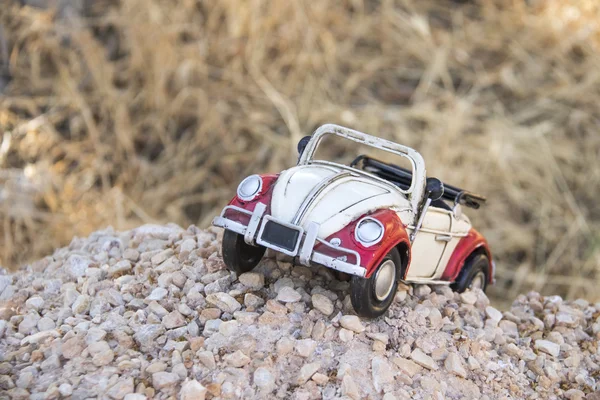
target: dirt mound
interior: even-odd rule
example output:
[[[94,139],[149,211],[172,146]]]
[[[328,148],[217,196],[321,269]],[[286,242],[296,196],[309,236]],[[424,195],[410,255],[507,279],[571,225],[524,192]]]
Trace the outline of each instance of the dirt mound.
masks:
[[[543,297],[536,293],[518,297],[510,311],[503,313],[490,306],[483,292],[453,293],[448,287],[402,286],[387,316],[369,321],[354,316],[348,294],[348,283],[336,280],[329,269],[297,266],[267,258],[254,271],[237,277],[223,268],[217,234],[192,227],[146,225],[127,232],[99,231],[84,239],[74,239],[70,245],[12,275],[0,275],[0,397],[43,399],[69,395],[73,398],[104,397],[119,399],[167,398],[179,394],[182,399],[287,398],[299,399],[340,398],[429,399],[489,398],[563,398],[580,399],[598,389],[596,381],[599,373],[600,305],[581,300],[566,302],[557,296]]]
[[[148,0],[55,1],[5,1],[0,9],[0,226],[0,257],[5,266],[41,257],[71,240],[110,225],[122,230],[155,221],[205,226],[230,198],[237,183],[251,172],[275,173],[293,165],[297,140],[324,122],[334,122],[409,145],[424,153],[429,173],[457,186],[485,194],[491,200],[483,210],[469,215],[490,240],[498,265],[498,286],[489,295],[510,298],[532,289],[551,294],[597,296],[600,240],[598,99],[600,94],[598,66],[600,6],[594,1],[470,1],[406,0],[401,2],[265,1],[258,6],[241,0],[211,2]],[[331,147],[331,158],[344,153],[348,148]],[[59,9],[33,7],[59,3]]]

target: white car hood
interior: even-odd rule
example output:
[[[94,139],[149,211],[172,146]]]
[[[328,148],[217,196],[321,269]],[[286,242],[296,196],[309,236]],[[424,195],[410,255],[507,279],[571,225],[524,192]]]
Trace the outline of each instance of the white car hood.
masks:
[[[349,223],[367,212],[386,207],[392,207],[403,213],[410,212],[410,204],[406,197],[386,184],[371,178],[357,174],[352,174],[348,171],[328,165],[313,165],[295,166],[281,173],[275,185],[271,205],[271,212],[272,216],[285,222],[301,225],[306,229],[308,222],[313,221],[320,224],[319,237],[325,238],[338,231]]]

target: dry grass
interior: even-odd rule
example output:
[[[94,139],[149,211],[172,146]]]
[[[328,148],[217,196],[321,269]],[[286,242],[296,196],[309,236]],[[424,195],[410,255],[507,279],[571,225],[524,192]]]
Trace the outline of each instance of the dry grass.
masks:
[[[599,299],[600,255],[600,121],[598,109],[600,89],[600,8],[596,1],[579,1],[567,6],[560,0],[532,1],[503,0],[460,3],[448,1],[312,1],[222,0],[218,2],[137,0],[102,1],[76,11],[74,7],[56,11],[27,7],[10,1],[0,9],[1,33],[0,56],[11,79],[0,98],[0,127],[4,134],[0,148],[0,247],[4,264],[13,265],[41,255],[77,236],[109,224],[121,229],[148,221],[168,221],[205,226],[231,195],[240,178],[254,172],[276,172],[294,164],[296,141],[323,122],[336,122],[416,147],[427,160],[429,174],[487,195],[490,200],[485,210],[469,214],[489,239],[498,264],[498,283],[492,293],[500,301],[532,288],[550,293]]]

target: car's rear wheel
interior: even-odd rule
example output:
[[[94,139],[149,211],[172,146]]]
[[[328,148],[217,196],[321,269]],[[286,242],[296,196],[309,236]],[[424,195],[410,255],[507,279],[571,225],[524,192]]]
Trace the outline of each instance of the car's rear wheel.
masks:
[[[229,230],[225,230],[222,242],[222,253],[224,262],[229,270],[236,272],[239,275],[243,273],[251,271],[261,260],[266,250],[264,246],[255,246],[249,245],[244,241],[244,237],[241,235]]]
[[[458,292],[463,292],[468,289],[480,289],[484,292],[487,287],[488,277],[489,259],[484,253],[471,255],[466,261],[464,266],[456,280],[452,285],[452,289]]]
[[[397,249],[394,248],[387,254],[369,278],[364,278],[353,276],[351,280],[351,302],[357,314],[362,317],[375,318],[385,313],[393,301],[398,285],[398,280],[400,276],[401,261],[401,257]]]

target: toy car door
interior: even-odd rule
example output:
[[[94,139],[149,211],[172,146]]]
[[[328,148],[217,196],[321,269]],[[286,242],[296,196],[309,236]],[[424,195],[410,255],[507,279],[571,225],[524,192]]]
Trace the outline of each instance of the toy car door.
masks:
[[[448,243],[452,238],[450,230],[451,226],[451,212],[437,207],[429,207],[425,215],[421,229],[419,230],[411,247],[411,263],[407,274],[406,279],[432,279],[436,278],[441,259],[445,252],[446,247]]]
[[[456,247],[462,238],[468,235],[469,231],[471,228],[471,223],[468,217],[462,213],[461,206],[457,205],[454,212],[448,212],[451,218],[450,235],[449,241],[448,241],[439,265],[438,272],[435,277],[437,278],[441,277]]]

